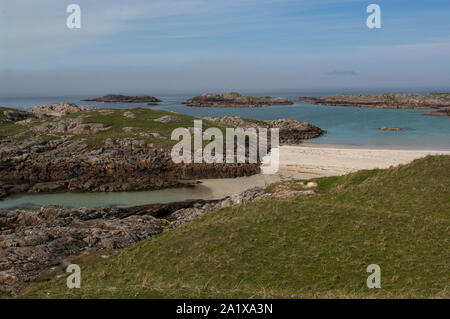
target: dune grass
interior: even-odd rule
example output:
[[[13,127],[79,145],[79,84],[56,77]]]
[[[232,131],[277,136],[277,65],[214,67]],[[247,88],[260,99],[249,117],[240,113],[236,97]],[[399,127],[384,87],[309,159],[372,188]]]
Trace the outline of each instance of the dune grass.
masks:
[[[318,179],[318,191],[316,195],[282,199],[271,198],[224,209],[201,217],[183,226],[118,251],[107,259],[100,258],[101,252],[77,260],[82,270],[82,288],[70,290],[65,286],[66,276],[56,273],[42,279],[26,288],[20,297],[31,298],[294,298],[450,298],[449,282],[450,164],[450,156],[430,156],[409,164],[390,169],[362,171],[344,176]],[[378,264],[381,268],[381,289],[368,289],[366,285],[367,274],[366,267],[370,264]]]

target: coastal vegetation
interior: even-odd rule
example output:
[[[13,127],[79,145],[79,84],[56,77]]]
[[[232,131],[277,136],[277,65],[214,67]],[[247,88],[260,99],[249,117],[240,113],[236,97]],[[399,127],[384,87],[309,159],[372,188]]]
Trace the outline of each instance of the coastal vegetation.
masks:
[[[314,180],[317,184],[314,195],[300,195],[286,198],[273,196],[218,210],[201,216],[179,228],[170,230],[121,250],[90,254],[73,261],[82,267],[82,285],[80,289],[67,289],[66,277],[61,268],[33,283],[24,290],[19,297],[32,298],[176,298],[195,297],[218,298],[359,298],[449,298],[449,267],[450,181],[450,156],[429,156],[409,164],[387,169],[366,170],[342,176],[327,177]],[[381,289],[368,289],[366,266],[377,263],[381,268]],[[303,189],[303,183],[291,181],[271,186],[266,192],[275,194],[280,185],[294,190]]]

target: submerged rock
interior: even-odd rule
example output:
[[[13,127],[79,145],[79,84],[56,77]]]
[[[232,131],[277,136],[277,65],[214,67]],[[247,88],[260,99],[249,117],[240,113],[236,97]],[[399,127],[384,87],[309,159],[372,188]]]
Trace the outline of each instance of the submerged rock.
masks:
[[[387,131],[402,131],[403,129],[404,128],[394,127],[381,127],[383,128],[378,128],[378,130]]]

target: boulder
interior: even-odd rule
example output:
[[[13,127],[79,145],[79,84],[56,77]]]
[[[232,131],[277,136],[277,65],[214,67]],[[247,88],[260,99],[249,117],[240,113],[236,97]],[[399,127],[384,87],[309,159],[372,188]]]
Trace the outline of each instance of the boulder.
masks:
[[[170,115],[166,115],[161,117],[153,120],[156,122],[165,123],[177,122],[181,122],[181,119],[178,117]]]

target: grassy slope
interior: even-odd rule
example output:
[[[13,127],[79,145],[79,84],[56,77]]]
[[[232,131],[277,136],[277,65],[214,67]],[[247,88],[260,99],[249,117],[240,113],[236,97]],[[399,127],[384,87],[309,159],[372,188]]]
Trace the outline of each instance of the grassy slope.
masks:
[[[112,113],[108,114],[102,114],[96,110],[74,113],[61,118],[74,118],[81,116],[85,116],[82,123],[101,123],[106,127],[111,127],[110,129],[91,135],[74,135],[71,139],[76,139],[85,138],[89,146],[93,148],[98,148],[103,146],[105,139],[110,138],[133,138],[145,141],[154,144],[154,147],[169,148],[178,142],[170,139],[172,131],[176,128],[183,127],[193,127],[193,120],[198,118],[186,115],[163,111],[143,108],[122,109],[107,109]],[[0,107],[0,139],[7,138],[19,133],[26,132],[26,134],[16,139],[19,143],[23,139],[38,135],[42,138],[47,139],[55,138],[55,135],[68,135],[63,133],[47,134],[38,134],[29,130],[30,127],[41,124],[44,120],[34,118],[32,123],[27,126],[7,121],[2,112],[11,109]],[[181,122],[162,123],[156,122],[153,120],[166,115],[172,115],[181,119]],[[225,127],[218,124],[203,120],[203,129],[213,126],[221,129],[225,133]],[[140,136],[139,133],[158,133],[167,139],[160,138]],[[137,130],[130,132],[124,132],[122,127],[136,127]],[[135,114],[135,118],[129,118],[122,115],[126,112],[131,112]],[[49,118],[44,121],[59,121],[60,118]]]
[[[23,297],[276,297],[449,297],[449,270],[450,156],[437,156],[415,161],[408,165],[386,170],[363,171],[345,176],[319,179],[319,191],[317,195],[286,199],[269,199],[225,209],[199,218],[181,228],[172,230],[119,251],[107,259],[102,259],[96,254],[77,260],[82,269],[82,289],[66,289],[65,276],[50,275],[28,287],[23,293]],[[382,273],[382,288],[369,290],[366,286],[366,267],[373,263],[380,264]]]

